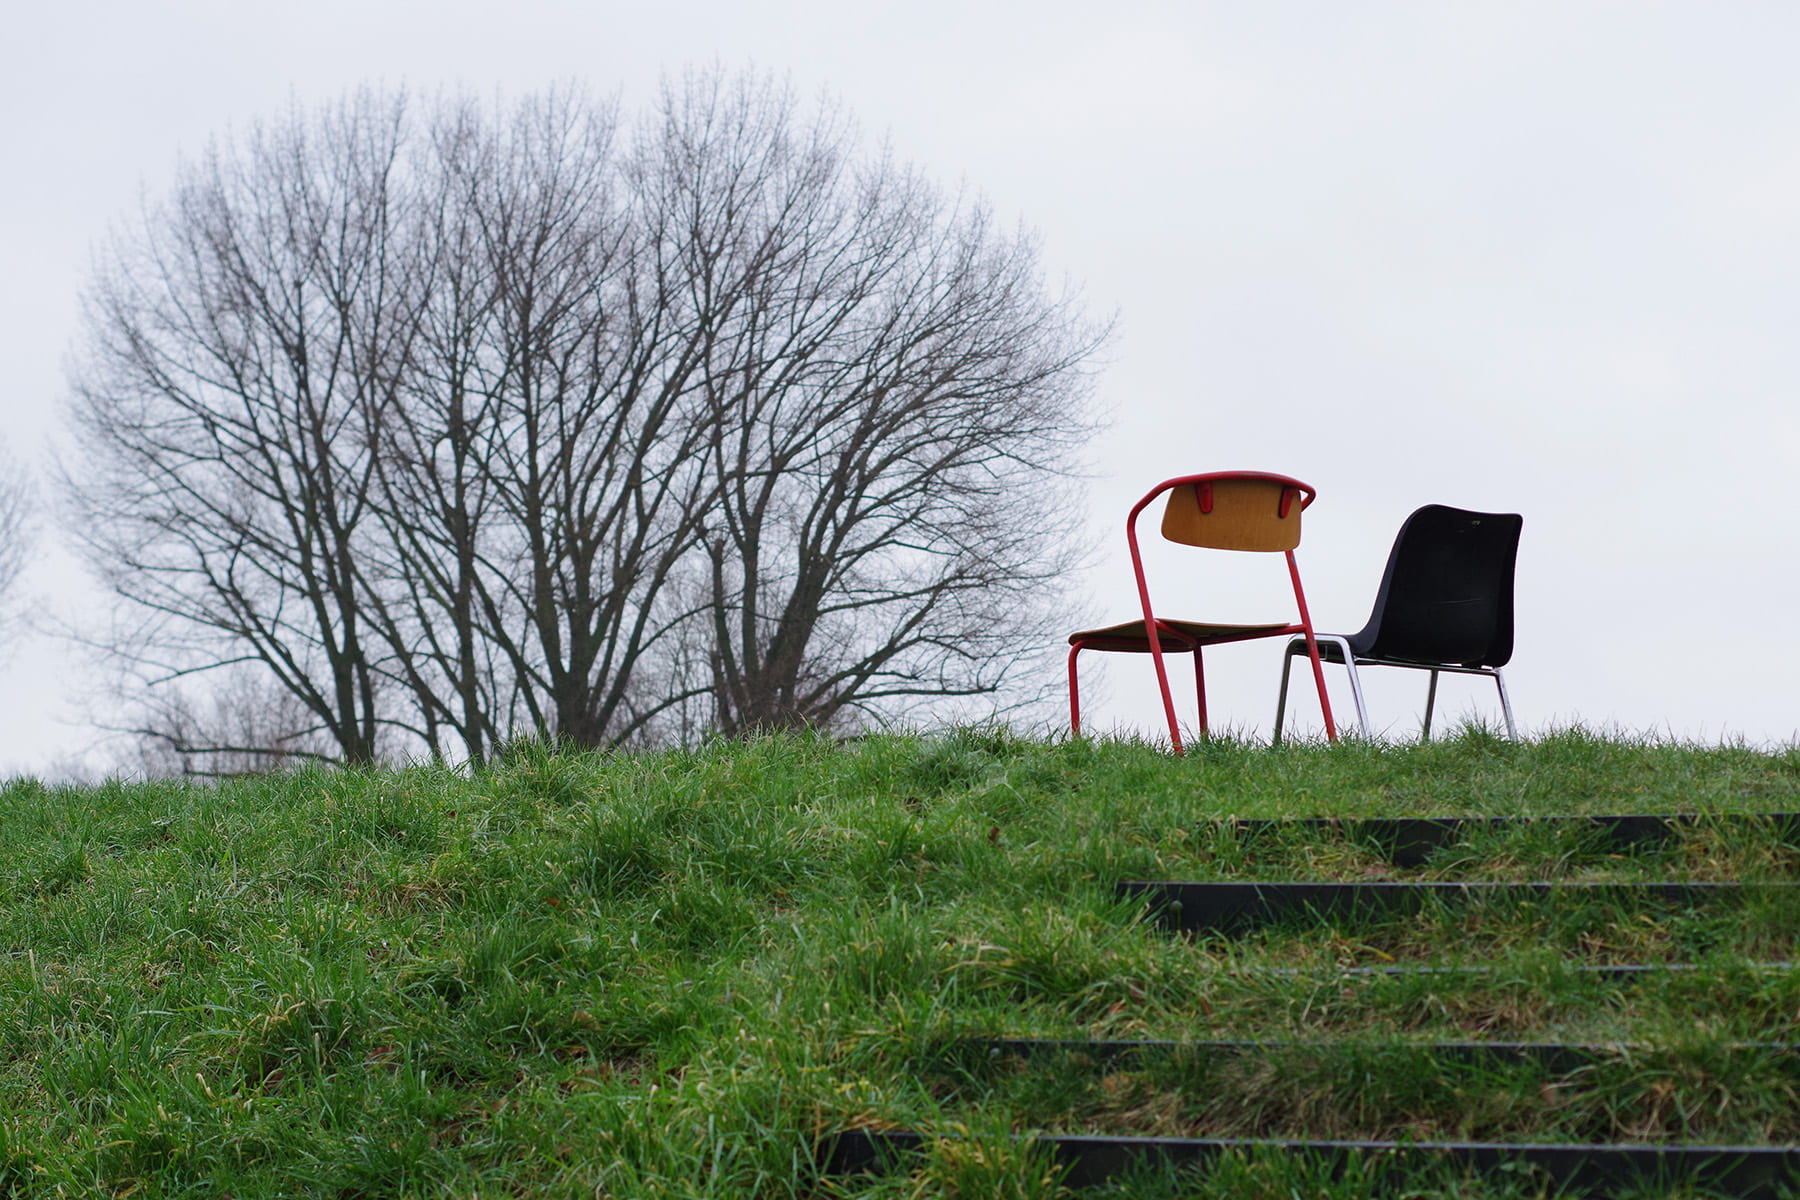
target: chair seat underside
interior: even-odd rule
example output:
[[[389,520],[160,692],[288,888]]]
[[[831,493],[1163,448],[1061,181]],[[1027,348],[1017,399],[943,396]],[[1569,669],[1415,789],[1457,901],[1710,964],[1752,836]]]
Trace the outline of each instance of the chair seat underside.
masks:
[[[1228,624],[1187,621],[1158,617],[1157,624],[1164,653],[1180,653],[1204,646],[1301,632],[1301,627],[1285,623],[1263,624]],[[1147,653],[1151,650],[1145,622],[1141,619],[1069,635],[1069,644],[1102,651]]]

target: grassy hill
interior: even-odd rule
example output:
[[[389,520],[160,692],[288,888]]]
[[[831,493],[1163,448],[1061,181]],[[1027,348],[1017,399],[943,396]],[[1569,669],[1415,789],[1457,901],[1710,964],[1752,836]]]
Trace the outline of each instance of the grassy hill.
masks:
[[[791,737],[668,753],[564,756],[527,746],[476,778],[433,767],[366,773],[314,771],[210,787],[162,783],[61,790],[19,780],[0,791],[0,1196],[1055,1196],[1060,1172],[1018,1132],[1534,1142],[1785,1144],[1800,1141],[1800,1069],[1792,1053],[1800,974],[1756,965],[1800,959],[1800,913],[1782,898],[1667,910],[1604,897],[1573,905],[1474,904],[1361,921],[1286,920],[1230,937],[1172,937],[1113,891],[1119,880],[1791,881],[1800,852],[1781,829],[1702,820],[1666,843],[1628,854],[1537,826],[1482,835],[1413,867],[1397,867],[1357,840],[1303,827],[1251,835],[1220,818],[1800,811],[1800,754],[1642,744],[1572,731],[1517,745],[1474,730],[1424,747],[1202,745],[1180,760],[1132,743],[1027,741],[993,730],[835,742]],[[1542,1196],[1549,1186],[1530,1172],[1388,1167],[1251,1151],[1178,1180],[1165,1170],[1108,1186],[1137,1194]],[[1079,1052],[1002,1056],[965,1040],[1000,1037],[1280,1043],[1216,1059],[1177,1054],[1109,1063]],[[942,1136],[885,1173],[821,1177],[815,1155],[838,1131],[914,1129]],[[1446,1060],[1419,1047],[1472,1040],[1613,1046],[1588,1065]],[[1693,968],[1623,979],[1581,967],[1672,963]],[[1359,975],[1364,966],[1481,967]]]

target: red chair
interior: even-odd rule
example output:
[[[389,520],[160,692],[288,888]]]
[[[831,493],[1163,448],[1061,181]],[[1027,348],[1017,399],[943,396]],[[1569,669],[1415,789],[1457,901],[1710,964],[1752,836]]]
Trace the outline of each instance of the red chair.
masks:
[[[1319,652],[1293,551],[1300,539],[1301,513],[1315,499],[1315,489],[1290,477],[1260,472],[1219,472],[1174,478],[1158,485],[1132,508],[1127,519],[1127,535],[1143,619],[1071,634],[1068,664],[1072,732],[1080,734],[1080,718],[1077,659],[1083,650],[1151,654],[1175,752],[1182,748],[1164,655],[1191,652],[1194,658],[1200,732],[1207,732],[1203,646],[1303,634],[1310,656],[1328,737],[1337,740]],[[1154,615],[1136,531],[1138,515],[1163,493],[1168,493],[1161,526],[1162,537],[1178,543],[1210,549],[1284,553],[1299,612],[1299,624],[1217,624],[1159,617]]]

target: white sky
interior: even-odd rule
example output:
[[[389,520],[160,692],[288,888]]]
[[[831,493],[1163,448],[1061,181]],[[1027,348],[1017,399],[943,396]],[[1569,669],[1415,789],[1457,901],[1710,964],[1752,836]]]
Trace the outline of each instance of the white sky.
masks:
[[[1134,615],[1118,524],[1131,501],[1162,477],[1239,466],[1293,474],[1319,488],[1300,558],[1319,627],[1348,632],[1363,624],[1394,530],[1423,502],[1524,513],[1517,654],[1508,672],[1520,720],[1538,730],[1578,720],[1631,732],[1787,744],[1800,732],[1800,641],[1779,635],[1800,605],[1800,535],[1791,488],[1800,446],[1800,71],[1800,6],[1763,2],[1598,2],[1028,3],[789,1],[775,3],[321,0],[300,4],[69,0],[7,8],[8,67],[1,75],[0,437],[31,459],[57,426],[77,294],[96,240],[214,132],[366,82],[526,91],[569,77],[641,103],[663,72],[715,61],[785,72],[802,91],[827,90],[946,186],[964,181],[1041,232],[1047,264],[1121,322],[1099,385],[1117,425],[1094,449],[1093,509],[1106,551],[1090,582],[1097,616]],[[0,680],[0,774],[101,755],[71,700],[80,674],[66,648],[16,637]],[[1171,614],[1204,619],[1285,619],[1279,588],[1270,609],[1232,581],[1246,564],[1282,583],[1278,560],[1228,563],[1203,555],[1162,591]],[[1274,642],[1209,655],[1215,722],[1266,730],[1278,667]],[[1158,709],[1135,658],[1090,703],[1095,724],[1154,725]],[[1415,722],[1423,678],[1392,671],[1372,697],[1376,725],[1400,736]],[[28,585],[37,603],[67,611],[80,600],[76,576],[49,545]],[[1443,692],[1450,715],[1495,711],[1489,688],[1458,679]]]

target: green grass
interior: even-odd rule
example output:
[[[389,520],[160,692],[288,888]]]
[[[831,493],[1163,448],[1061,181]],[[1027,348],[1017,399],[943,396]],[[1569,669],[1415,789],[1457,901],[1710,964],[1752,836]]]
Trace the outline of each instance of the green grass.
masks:
[[[1219,817],[1800,810],[1800,754],[1617,741],[1576,730],[1515,746],[1477,729],[1427,746],[1260,747],[1214,740],[1180,760],[1133,743],[1033,741],[978,729],[944,737],[782,738],[675,753],[560,756],[526,745],[477,778],[431,767],[367,774],[315,771],[212,787],[151,783],[66,791],[17,780],[0,792],[0,1196],[1054,1196],[1058,1173],[1014,1132],[1591,1140],[1800,1141],[1800,1078],[1790,1060],[1733,1043],[1792,1040],[1800,980],[1744,970],[1742,961],[1800,957],[1800,917],[1779,903],[1674,913],[1601,905],[1570,914],[1494,907],[1348,927],[1294,921],[1233,941],[1171,939],[1111,895],[1116,879],[1792,879],[1799,848],[1732,827],[1701,825],[1666,848],[1624,857],[1538,830],[1490,836],[1408,871],[1332,835],[1239,837]],[[1386,1166],[1334,1171],[1288,1154],[1231,1156],[1198,1178],[1130,1180],[1140,1195],[1543,1195],[1533,1179],[1420,1167],[1397,1193]],[[1294,1039],[1355,1045],[1217,1062],[969,1064],[944,1051],[958,1036]],[[1598,1041],[1624,1048],[1568,1078],[1533,1069],[1447,1066],[1409,1046],[1453,1038]],[[862,1125],[946,1134],[910,1171],[820,1181],[810,1167],[816,1138]],[[1591,961],[1701,961],[1706,971],[1616,983],[1569,971],[1568,957]],[[1341,966],[1450,961],[1492,968],[1464,976],[1348,978]]]

